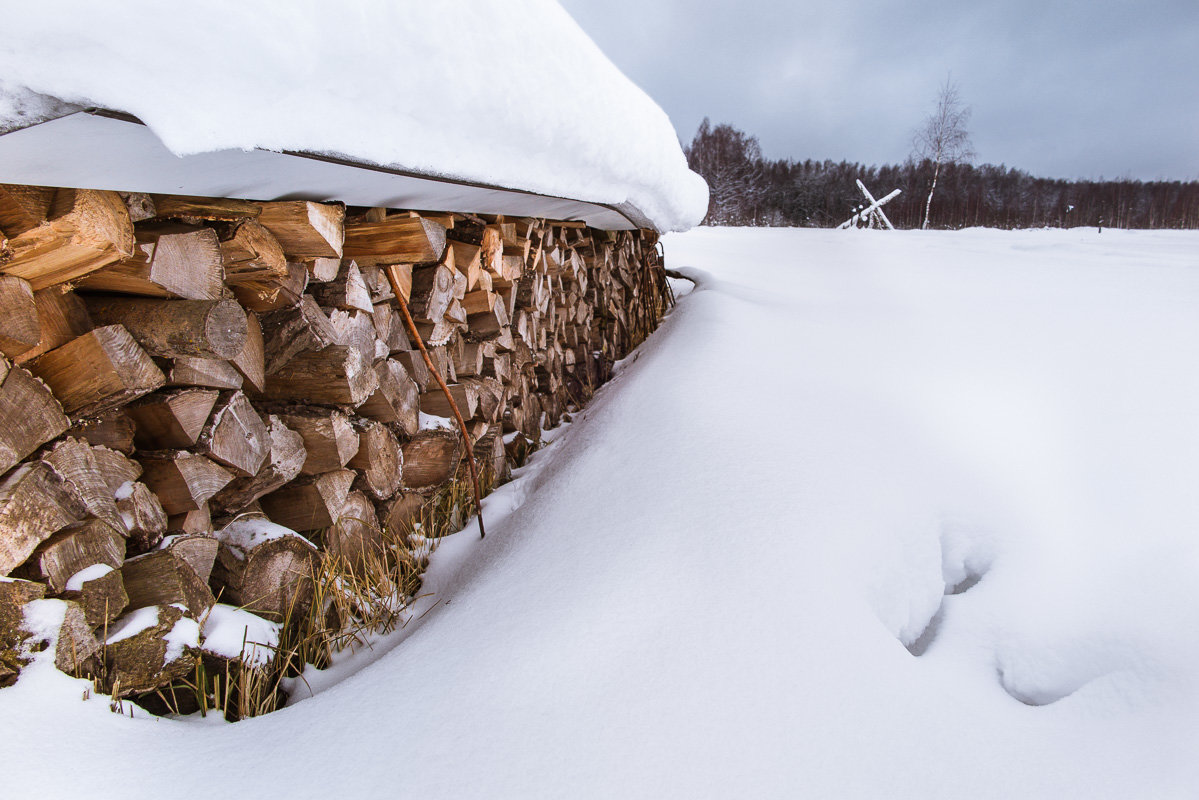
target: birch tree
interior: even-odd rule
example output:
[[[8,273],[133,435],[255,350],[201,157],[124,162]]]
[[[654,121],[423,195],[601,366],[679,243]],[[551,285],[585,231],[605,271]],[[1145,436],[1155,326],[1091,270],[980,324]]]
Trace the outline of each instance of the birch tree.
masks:
[[[933,177],[926,201],[922,229],[928,229],[932,200],[943,165],[967,162],[974,157],[968,125],[972,110],[961,101],[957,85],[947,78],[945,84],[940,88],[935,109],[915,133],[913,139],[913,154],[917,159],[930,161],[933,165]]]

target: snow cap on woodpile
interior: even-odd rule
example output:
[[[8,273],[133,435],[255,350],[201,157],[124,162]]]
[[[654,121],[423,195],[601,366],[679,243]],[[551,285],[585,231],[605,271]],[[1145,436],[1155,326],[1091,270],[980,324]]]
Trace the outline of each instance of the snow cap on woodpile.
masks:
[[[664,111],[618,70],[554,0],[483,0],[467,3],[399,3],[388,0],[352,0],[334,5],[314,0],[266,3],[219,0],[199,5],[130,0],[115,5],[74,0],[44,1],[6,9],[6,36],[0,48],[0,131],[22,124],[30,114],[55,116],[54,100],[129,113],[146,123],[175,155],[258,149],[320,154],[432,176],[626,208],[662,232],[695,226],[706,212],[708,195],[705,181],[688,169],[675,132]]]

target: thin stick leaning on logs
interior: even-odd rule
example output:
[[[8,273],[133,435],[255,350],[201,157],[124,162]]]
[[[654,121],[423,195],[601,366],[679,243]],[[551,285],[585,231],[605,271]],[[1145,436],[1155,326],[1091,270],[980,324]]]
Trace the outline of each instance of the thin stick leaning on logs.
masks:
[[[486,537],[481,504],[481,492],[477,468],[473,455],[473,445],[465,422],[460,411],[439,371],[434,364],[415,325],[407,306],[406,295],[402,288],[402,282],[395,265],[387,265],[384,270],[403,316],[408,331],[421,353],[426,365],[443,392],[462,433],[465,452],[472,478],[473,490],[481,539]]]

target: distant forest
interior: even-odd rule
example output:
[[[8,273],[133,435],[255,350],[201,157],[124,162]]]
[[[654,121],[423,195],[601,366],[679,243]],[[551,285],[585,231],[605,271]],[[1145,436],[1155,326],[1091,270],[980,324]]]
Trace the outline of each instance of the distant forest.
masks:
[[[685,152],[691,168],[707,180],[712,194],[705,225],[834,227],[850,218],[865,201],[854,180],[859,178],[877,198],[897,188],[903,192],[883,209],[896,228],[920,228],[934,165],[928,160],[880,167],[846,162],[763,159],[756,138],[725,124],[713,126],[706,118]],[[1100,226],[1138,229],[1199,229],[1199,182],[1118,180],[1084,181],[1038,178],[1020,170],[999,165],[943,164],[931,208],[930,228],[949,229],[976,226],[1008,228]]]

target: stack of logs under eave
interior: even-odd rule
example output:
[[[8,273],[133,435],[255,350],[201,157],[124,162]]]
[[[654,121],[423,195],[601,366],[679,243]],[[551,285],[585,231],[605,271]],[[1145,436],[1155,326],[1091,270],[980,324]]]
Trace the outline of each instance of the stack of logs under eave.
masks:
[[[59,668],[76,672],[99,653],[120,658],[121,647],[100,648],[104,635],[138,609],[159,607],[158,639],[180,615],[199,620],[217,599],[278,620],[301,592],[299,575],[325,551],[350,560],[364,558],[385,530],[406,531],[435,491],[457,475],[465,448],[458,430],[421,421],[450,415],[450,407],[408,333],[396,304],[403,301],[466,422],[474,454],[493,481],[508,472],[503,436],[513,431],[535,440],[609,376],[611,365],[651,332],[666,309],[668,291],[653,232],[606,232],[569,222],[344,207],[303,201],[267,202],[0,185],[0,577],[0,657],[0,686],[12,681],[25,604],[44,597],[69,600],[56,656]],[[262,518],[298,533],[254,543],[226,532],[229,521]],[[146,692],[173,678],[165,667],[129,680]],[[383,269],[396,265],[401,278],[398,299]]]

